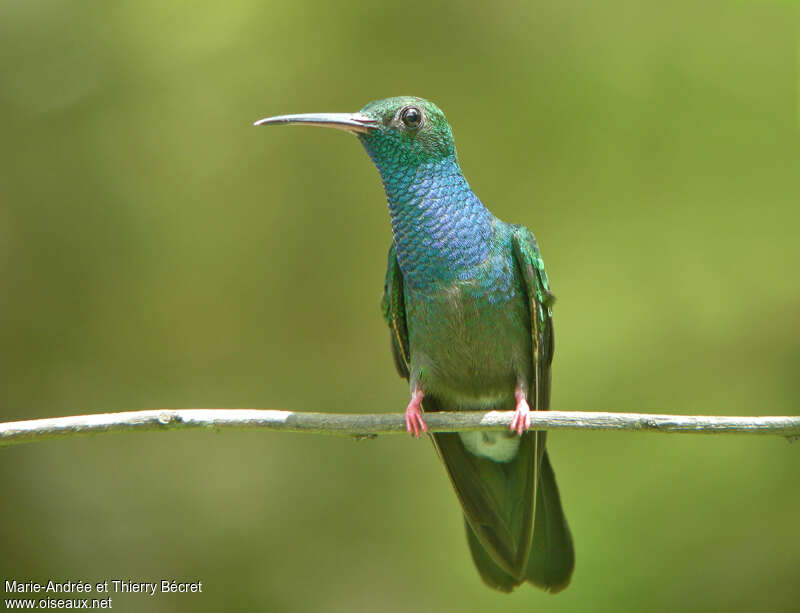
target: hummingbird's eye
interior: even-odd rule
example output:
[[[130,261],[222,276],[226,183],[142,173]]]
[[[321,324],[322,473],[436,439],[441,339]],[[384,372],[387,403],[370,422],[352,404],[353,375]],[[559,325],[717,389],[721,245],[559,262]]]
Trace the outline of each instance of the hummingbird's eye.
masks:
[[[422,113],[418,107],[410,106],[402,110],[400,114],[400,118],[406,127],[413,130],[418,128],[422,122]]]

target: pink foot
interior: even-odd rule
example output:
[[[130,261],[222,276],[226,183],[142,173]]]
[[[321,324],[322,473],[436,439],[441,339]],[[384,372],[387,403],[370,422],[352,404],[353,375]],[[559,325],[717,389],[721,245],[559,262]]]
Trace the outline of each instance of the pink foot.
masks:
[[[406,428],[409,433],[417,438],[420,438],[420,431],[428,432],[428,429],[421,414],[421,404],[424,394],[421,389],[417,389],[412,394],[411,400],[406,409],[405,416]]]
[[[531,424],[530,417],[530,408],[525,397],[525,394],[522,389],[518,388],[515,393],[516,405],[514,416],[512,418],[509,429],[517,432],[517,434],[521,436],[523,432],[529,429]]]

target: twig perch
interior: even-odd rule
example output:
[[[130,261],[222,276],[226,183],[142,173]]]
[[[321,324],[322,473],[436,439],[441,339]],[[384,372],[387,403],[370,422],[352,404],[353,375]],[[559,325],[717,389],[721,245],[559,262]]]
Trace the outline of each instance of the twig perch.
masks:
[[[298,413],[289,411],[244,409],[159,409],[153,410],[97,414],[0,423],[0,447],[72,436],[115,432],[169,430],[200,428],[211,429],[258,429],[367,437],[379,434],[406,433],[403,414],[364,414]],[[547,411],[531,414],[532,428],[544,430],[593,430],[646,431],[672,433],[781,435],[793,440],[800,438],[800,416],[738,417],[692,416],[626,413]],[[424,418],[432,432],[482,430],[500,430],[508,428],[513,412],[466,412],[428,413]]]

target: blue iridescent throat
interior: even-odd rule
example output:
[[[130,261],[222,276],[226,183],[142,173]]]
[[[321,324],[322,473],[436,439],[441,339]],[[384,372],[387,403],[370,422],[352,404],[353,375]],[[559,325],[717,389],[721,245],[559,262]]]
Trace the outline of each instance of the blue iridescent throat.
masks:
[[[471,190],[454,155],[413,166],[384,164],[377,163],[387,197],[397,258],[406,284],[411,288],[421,290],[444,281],[470,278],[475,267],[484,261],[489,253],[494,217]]]

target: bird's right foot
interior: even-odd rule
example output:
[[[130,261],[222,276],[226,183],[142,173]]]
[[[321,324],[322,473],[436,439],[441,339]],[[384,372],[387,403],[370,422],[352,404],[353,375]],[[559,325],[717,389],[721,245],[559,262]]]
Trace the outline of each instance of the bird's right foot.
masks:
[[[405,415],[406,429],[414,437],[419,438],[421,430],[427,433],[428,429],[422,416],[421,404],[424,394],[421,389],[417,389],[412,394],[411,400],[406,409]]]
[[[515,411],[510,424],[510,430],[517,433],[520,436],[529,429],[531,424],[530,415],[530,408],[525,396],[525,392],[521,388],[517,388],[515,394],[516,406]]]

